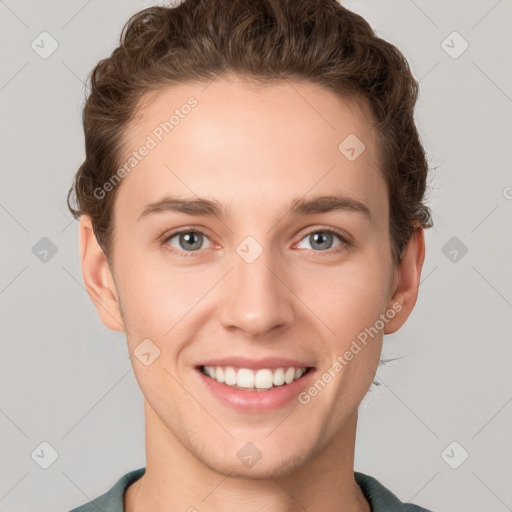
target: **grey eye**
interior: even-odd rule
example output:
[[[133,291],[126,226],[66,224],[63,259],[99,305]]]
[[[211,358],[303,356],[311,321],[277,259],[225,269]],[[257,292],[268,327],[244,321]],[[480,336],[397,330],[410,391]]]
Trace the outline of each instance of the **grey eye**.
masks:
[[[306,235],[302,240],[306,240],[310,243],[311,249],[320,251],[327,250],[332,248],[332,244],[334,237],[336,237],[341,240],[341,237],[337,234],[333,232],[326,230],[317,230]]]
[[[207,238],[203,233],[196,231],[185,231],[183,232],[175,233],[168,238],[167,241],[171,246],[179,250],[190,251],[194,252],[202,248],[203,242]],[[177,238],[178,242],[178,246],[172,244],[170,240]]]

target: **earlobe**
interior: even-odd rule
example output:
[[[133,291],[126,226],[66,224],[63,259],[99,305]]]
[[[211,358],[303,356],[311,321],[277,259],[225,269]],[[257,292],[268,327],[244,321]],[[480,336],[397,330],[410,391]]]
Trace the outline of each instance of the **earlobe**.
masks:
[[[390,334],[397,331],[405,322],[411,313],[416,303],[422,268],[425,256],[424,229],[419,227],[413,232],[402,259],[397,267],[394,282],[394,287],[395,291],[389,301],[389,307],[398,313],[386,324],[384,334]]]
[[[124,332],[125,328],[123,322],[119,304],[118,293],[106,258],[101,247],[98,243],[92,227],[92,223],[90,217],[86,215],[81,215],[79,225],[80,251],[81,266],[83,278],[87,292],[97,309],[101,319],[105,326],[115,331]]]

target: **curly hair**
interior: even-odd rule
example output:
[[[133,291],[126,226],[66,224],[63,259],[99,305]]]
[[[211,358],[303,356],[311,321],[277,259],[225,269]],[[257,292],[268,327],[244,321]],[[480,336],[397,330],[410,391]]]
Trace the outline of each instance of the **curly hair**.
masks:
[[[83,110],[83,126],[85,138],[85,159],[76,174],[67,196],[67,205],[76,220],[83,214],[90,215],[95,236],[109,261],[113,242],[113,206],[118,187],[114,187],[101,199],[93,191],[108,181],[120,164],[124,138],[141,100],[174,84],[210,81],[229,73],[262,84],[289,77],[317,84],[343,98],[362,98],[369,105],[377,135],[381,171],[386,183],[390,209],[389,229],[393,262],[398,264],[415,228],[431,228],[433,224],[430,210],[424,203],[428,165],[414,120],[414,111],[419,89],[405,57],[395,46],[378,37],[365,19],[333,0],[185,0],[175,6],[150,6],[134,15],[123,26],[119,45],[108,58],[101,60],[90,73],[90,91]],[[77,209],[69,202],[73,192]]]

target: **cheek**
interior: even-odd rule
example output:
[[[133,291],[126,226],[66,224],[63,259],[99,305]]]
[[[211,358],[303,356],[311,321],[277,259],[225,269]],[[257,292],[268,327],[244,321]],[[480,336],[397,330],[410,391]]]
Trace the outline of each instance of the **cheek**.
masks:
[[[141,252],[122,250],[123,246],[133,246],[136,242],[130,243],[120,238],[118,245],[119,254],[126,255],[116,263],[119,290],[122,300],[124,311],[130,322],[133,330],[144,335],[144,330],[150,329],[152,333],[160,337],[182,316],[186,313],[187,305],[189,309],[192,301],[198,294],[204,293],[204,288],[198,280],[193,269],[177,268],[170,265],[162,264],[162,259],[157,259]]]
[[[367,327],[374,324],[379,315],[386,309],[388,299],[387,295],[388,271],[379,263],[358,262],[354,261],[336,268],[324,269],[302,279],[297,289],[297,293],[325,325],[330,328],[331,333],[337,340],[348,339]]]
[[[176,359],[188,337],[187,333],[189,328],[187,315],[200,296],[199,291],[194,292],[194,286],[189,286],[193,277],[185,278],[178,273],[149,265],[131,265],[126,260],[121,293],[126,323],[129,329],[126,337],[136,378],[145,397],[150,399],[152,406],[159,408],[163,403],[167,407],[173,406],[179,394],[180,389],[173,378],[177,376],[175,371]],[[129,272],[130,268],[138,270]],[[146,353],[151,354],[145,358]]]

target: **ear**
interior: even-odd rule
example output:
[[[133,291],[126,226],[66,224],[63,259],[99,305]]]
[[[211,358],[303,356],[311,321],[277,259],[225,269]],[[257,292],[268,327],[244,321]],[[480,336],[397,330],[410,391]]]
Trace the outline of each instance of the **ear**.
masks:
[[[417,300],[418,291],[422,268],[425,256],[424,229],[417,226],[411,237],[401,261],[396,268],[393,285],[394,289],[393,295],[390,299],[388,307],[396,311],[396,314],[387,324],[383,334],[390,334],[397,331],[405,322],[411,313]]]
[[[107,259],[98,243],[92,227],[91,218],[87,215],[81,215],[79,225],[80,251],[82,274],[86,289],[90,297],[97,309],[100,317],[105,326],[115,331],[124,332],[125,329],[120,310],[118,295],[114,280],[109,267]]]

